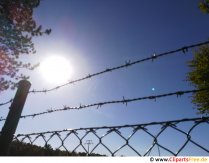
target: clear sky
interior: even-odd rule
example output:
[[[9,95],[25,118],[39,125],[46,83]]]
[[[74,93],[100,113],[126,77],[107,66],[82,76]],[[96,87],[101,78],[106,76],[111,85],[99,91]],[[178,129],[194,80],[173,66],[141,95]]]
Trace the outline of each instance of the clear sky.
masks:
[[[143,58],[166,51],[172,50],[183,46],[208,40],[209,34],[209,16],[202,13],[198,7],[198,0],[161,0],[157,1],[139,0],[43,0],[34,13],[35,20],[45,28],[51,28],[52,32],[49,36],[45,36],[34,39],[37,54],[29,57],[23,57],[23,60],[30,61],[34,63],[39,62],[53,54],[65,56],[71,62],[74,72],[70,80],[72,80],[112,67],[123,64],[127,61],[132,61]],[[88,104],[105,101],[118,100],[125,98],[132,98],[144,96],[161,94],[181,90],[194,89],[185,81],[188,70],[187,63],[192,57],[192,50],[185,54],[180,53],[158,59],[153,62],[149,61],[138,64],[126,69],[122,69],[80,82],[74,85],[70,85],[46,94],[30,94],[24,108],[23,115],[44,111],[48,109],[63,108],[63,105],[72,106],[78,106],[81,104]],[[96,107],[81,110],[58,112],[38,117],[23,119],[20,122],[16,133],[27,133],[70,128],[131,124],[180,119],[185,118],[200,117],[191,102],[190,95],[185,95],[180,98],[170,97],[159,99],[155,102],[154,100],[148,100],[130,103],[126,106],[121,104],[109,105],[96,109]],[[28,73],[31,77],[30,81],[32,85],[31,89],[41,90],[44,88],[50,88],[56,85],[47,82],[41,75],[38,69]],[[1,102],[8,100],[14,96],[15,91],[8,91],[1,93]],[[0,107],[3,118],[6,115],[8,106]],[[155,88],[154,92],[151,88]]]

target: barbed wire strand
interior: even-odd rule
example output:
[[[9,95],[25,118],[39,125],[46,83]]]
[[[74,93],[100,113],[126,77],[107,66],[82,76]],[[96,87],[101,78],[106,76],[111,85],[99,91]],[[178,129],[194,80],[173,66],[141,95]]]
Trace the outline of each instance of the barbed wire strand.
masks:
[[[163,56],[176,53],[182,51],[184,53],[185,53],[189,50],[188,49],[201,46],[204,45],[209,44],[209,41],[204,41],[206,42],[203,42],[191,45],[185,46],[181,48],[174,50],[166,52],[156,55],[155,53],[150,57],[149,57],[142,59],[131,62],[130,60],[124,64],[116,67],[110,68],[108,68],[104,70],[93,74],[89,74],[88,76],[75,80],[71,81],[61,85],[54,87],[50,89],[37,90],[33,89],[32,91],[29,91],[29,93],[45,93],[56,90],[65,86],[79,82],[93,77],[109,72],[131,66],[145,61],[152,60],[153,62],[153,60]],[[1,106],[11,103],[13,99],[12,99],[8,101],[3,103],[0,103],[0,107]]]
[[[117,104],[121,103],[126,105],[131,102],[144,100],[148,99],[151,100],[155,100],[156,102],[156,99],[165,97],[170,96],[177,95],[175,96],[180,97],[182,95],[192,93],[197,93],[197,92],[209,90],[209,88],[205,88],[207,89],[191,90],[179,91],[163,94],[152,96],[148,96],[135,98],[129,99],[125,99],[124,95],[122,100],[115,100],[103,102],[96,103],[85,105],[80,104],[80,106],[74,107],[63,106],[65,107],[61,109],[49,109],[46,111],[38,113],[30,114],[21,116],[20,118],[26,118],[31,117],[33,118],[41,115],[48,114],[55,112],[71,110],[78,110],[87,108],[96,106],[97,110],[98,109],[105,105],[112,104]],[[6,119],[1,117],[0,120],[1,121],[5,121]]]
[[[198,47],[204,45],[209,44],[209,41],[204,41],[206,42],[203,42],[191,45],[185,46],[181,48],[178,48],[178,49],[165,52],[159,54],[155,54],[155,52],[152,56],[142,59],[131,62],[130,60],[128,61],[126,61],[126,63],[119,66],[114,67],[105,69],[105,70],[95,73],[87,75],[88,76],[79,79],[73,80],[61,85],[54,87],[50,89],[37,90],[33,89],[32,91],[29,91],[29,93],[45,93],[53,91],[61,88],[68,85],[74,84],[81,81],[92,78],[93,77],[107,73],[120,69],[129,67],[139,63],[147,61],[152,60],[152,61],[158,58],[159,59],[161,57],[177,53],[183,51],[181,52],[185,53],[189,51],[187,50],[196,47]]]
[[[9,101],[2,103],[0,103],[0,106],[2,106],[12,103],[13,99],[10,99]]]

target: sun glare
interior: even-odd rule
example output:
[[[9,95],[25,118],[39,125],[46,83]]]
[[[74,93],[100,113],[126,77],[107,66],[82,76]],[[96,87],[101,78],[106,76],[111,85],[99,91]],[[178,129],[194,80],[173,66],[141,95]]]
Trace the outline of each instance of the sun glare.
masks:
[[[52,56],[48,58],[47,58],[42,62],[41,62],[40,66],[40,70],[45,80],[50,83],[55,84],[62,84],[70,79],[72,75],[72,66],[69,61],[65,58],[60,56]]]

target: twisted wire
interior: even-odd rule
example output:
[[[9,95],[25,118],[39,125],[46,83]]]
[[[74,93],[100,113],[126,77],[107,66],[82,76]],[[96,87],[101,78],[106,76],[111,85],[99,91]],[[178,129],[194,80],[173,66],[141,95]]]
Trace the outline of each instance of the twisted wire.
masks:
[[[71,107],[65,106],[61,109],[49,109],[43,112],[42,112],[31,114],[21,116],[20,118],[25,118],[32,117],[32,118],[46,114],[50,114],[54,112],[64,111],[71,110],[78,110],[87,108],[96,106],[97,110],[98,109],[105,105],[112,104],[117,104],[121,103],[126,105],[131,102],[145,100],[149,99],[150,100],[155,100],[159,98],[163,98],[168,96],[172,96],[176,95],[178,97],[182,96],[182,95],[191,93],[195,93],[203,91],[209,90],[209,88],[205,88],[207,89],[191,90],[178,91],[164,94],[163,94],[152,96],[148,96],[135,98],[129,99],[125,99],[124,95],[122,100],[115,100],[103,102],[96,103],[84,105],[79,104],[81,105],[76,107]],[[6,120],[5,118],[1,118],[0,121],[4,121]]]
[[[152,61],[158,58],[159,59],[161,57],[177,53],[183,51],[181,52],[185,53],[189,51],[187,50],[196,47],[198,47],[204,45],[209,44],[209,41],[204,41],[206,42],[203,42],[195,44],[182,47],[175,50],[173,50],[161,53],[156,55],[157,54],[153,54],[152,56],[142,59],[137,60],[132,62],[129,60],[130,61],[126,61],[126,63],[119,66],[114,67],[105,69],[106,70],[101,71],[96,73],[90,74],[82,78],[67,82],[67,83],[54,87],[50,89],[37,90],[33,89],[34,90],[29,91],[29,93],[45,93],[53,91],[61,88],[68,85],[74,84],[81,81],[89,79],[93,77],[97,76],[114,71],[120,69],[129,67],[139,63],[147,61],[152,60]]]
[[[12,103],[13,99],[11,99],[5,102],[1,103],[0,102],[0,106],[2,106]]]
[[[92,74],[90,74],[85,77],[71,81],[68,82],[64,84],[54,87],[50,89],[37,90],[33,89],[34,90],[29,91],[29,93],[45,93],[53,91],[61,88],[68,85],[74,84],[81,81],[106,73],[114,71],[120,69],[132,66],[133,65],[150,60],[152,60],[152,61],[158,58],[159,59],[161,57],[172,54],[182,51],[184,53],[186,53],[188,50],[189,49],[196,47],[198,47],[204,45],[209,44],[209,41],[204,41],[206,42],[203,42],[191,45],[185,46],[181,48],[179,48],[175,50],[173,50],[159,54],[158,55],[154,54],[152,56],[142,59],[131,62],[130,60],[124,64],[112,68],[108,68],[102,71]],[[8,101],[3,103],[0,103],[0,107],[1,106],[11,103],[13,99],[12,99]]]

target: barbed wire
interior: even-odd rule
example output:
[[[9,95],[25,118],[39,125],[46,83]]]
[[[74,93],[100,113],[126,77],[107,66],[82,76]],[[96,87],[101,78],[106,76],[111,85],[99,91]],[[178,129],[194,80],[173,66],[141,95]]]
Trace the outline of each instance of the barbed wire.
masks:
[[[156,55],[155,53],[150,57],[149,57],[142,59],[131,62],[130,60],[124,64],[116,67],[110,68],[108,68],[104,70],[93,74],[89,74],[88,76],[75,80],[71,81],[61,85],[55,87],[50,89],[37,90],[33,89],[32,91],[29,91],[29,93],[46,93],[51,91],[56,90],[65,86],[72,84],[74,84],[81,81],[97,76],[105,73],[112,72],[112,71],[120,69],[134,65],[145,61],[152,60],[153,62],[153,60],[166,55],[173,54],[177,52],[183,51],[181,52],[185,53],[189,50],[188,49],[201,46],[204,45],[209,44],[209,41],[204,41],[206,42],[203,42],[191,45],[185,46],[181,48],[174,50],[166,52]],[[10,100],[2,103],[0,103],[0,107],[1,106],[11,103],[13,99]]]
[[[165,151],[174,156],[182,155],[181,153],[189,143],[196,147],[203,152],[209,154],[209,150],[205,144],[206,140],[201,140],[205,143],[203,144],[193,139],[192,134],[194,129],[201,124],[209,125],[209,117],[203,117],[199,118],[189,118],[177,120],[169,121],[155,122],[140,124],[129,125],[115,126],[91,127],[87,128],[69,129],[42,132],[26,134],[19,134],[14,137],[14,141],[22,142],[22,143],[26,142],[32,145],[35,145],[35,142],[43,138],[43,147],[48,145],[52,142],[54,138],[58,138],[60,143],[57,146],[56,150],[63,148],[68,153],[63,153],[66,155],[70,155],[74,152],[78,151],[79,147],[84,150],[86,154],[90,155],[97,150],[101,146],[112,156],[117,156],[121,150],[127,147],[138,156],[151,156],[156,147],[159,156],[166,155],[162,153]],[[181,141],[181,145],[175,146],[175,152],[173,148],[168,148],[172,146],[172,141],[170,144],[160,141],[161,137],[164,133],[168,134],[170,132],[165,132],[171,129],[177,134],[183,136],[183,138]],[[138,143],[133,144],[133,137],[136,137],[136,133],[140,133],[138,132],[146,134],[146,137],[150,138],[145,140],[150,140],[152,141],[151,145],[149,142],[149,147],[144,146],[144,150],[141,150],[139,146],[134,145]],[[105,141],[106,140],[112,136],[110,135],[115,135],[118,142],[120,140],[124,143],[116,145],[118,147],[113,150],[114,146]],[[84,147],[85,139],[93,138],[95,143],[90,151]],[[79,141],[73,140],[75,144],[73,148],[73,142],[70,142],[70,147],[66,144],[66,140],[73,137]],[[188,127],[182,129],[180,125],[186,122]],[[154,125],[160,127],[156,127],[156,133],[151,129]],[[136,139],[141,142],[142,135]],[[125,136],[125,132],[129,132],[129,136]],[[130,129],[128,131],[123,129]],[[191,125],[188,125],[189,121]],[[99,151],[102,153],[103,151]]]
[[[13,99],[10,99],[10,100],[6,102],[0,103],[0,106],[2,106],[12,103]]]
[[[55,112],[71,110],[78,110],[87,108],[96,106],[97,110],[98,109],[105,105],[112,104],[117,104],[121,103],[126,105],[131,102],[145,100],[149,99],[150,100],[155,100],[156,102],[156,99],[165,97],[170,96],[177,95],[175,96],[180,97],[182,95],[191,93],[195,93],[197,92],[209,90],[209,88],[204,88],[206,89],[193,90],[189,90],[179,91],[163,94],[153,96],[137,97],[139,98],[126,99],[123,95],[123,99],[121,100],[115,100],[103,102],[96,103],[84,105],[80,104],[80,106],[75,107],[71,107],[65,106],[61,109],[49,109],[46,111],[38,113],[30,114],[21,116],[20,118],[26,118],[31,117],[33,118],[41,115],[48,114]],[[4,121],[7,119],[3,118],[0,118],[0,121]]]
[[[81,81],[92,78],[93,77],[107,73],[120,69],[129,67],[139,63],[147,61],[152,60],[152,61],[158,58],[169,55],[177,53],[183,51],[181,52],[185,53],[189,51],[187,50],[196,47],[198,47],[204,45],[209,44],[209,41],[204,41],[206,42],[203,42],[191,45],[185,46],[181,48],[178,48],[178,49],[165,52],[159,54],[155,54],[155,52],[152,56],[142,59],[131,62],[130,60],[125,62],[125,64],[122,64],[122,65],[110,68],[108,68],[102,71],[96,73],[90,74],[82,78],[70,81],[64,84],[54,87],[50,89],[37,90],[33,89],[34,90],[29,91],[29,93],[45,93],[60,89],[61,88],[68,85],[74,84]]]

